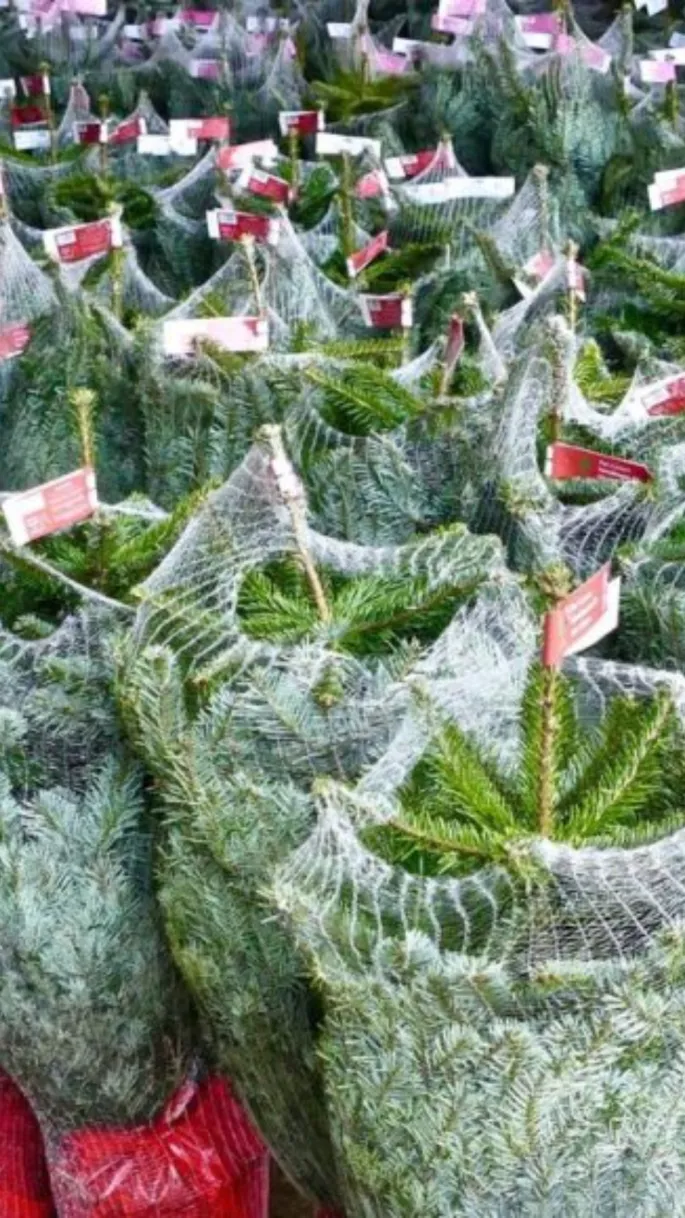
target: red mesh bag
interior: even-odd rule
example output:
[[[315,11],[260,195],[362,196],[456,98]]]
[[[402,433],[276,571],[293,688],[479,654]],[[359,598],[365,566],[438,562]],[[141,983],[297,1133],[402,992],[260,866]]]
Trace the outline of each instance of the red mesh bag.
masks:
[[[8,1077],[0,1073],[0,1215],[4,1218],[52,1218],[54,1212],[42,1138],[36,1118],[22,1093]]]
[[[63,1138],[51,1163],[53,1189],[60,1218],[267,1218],[269,1193],[269,1155],[223,1078],[210,1078],[200,1084],[186,1083],[176,1094],[158,1119],[146,1127],[86,1129]]]

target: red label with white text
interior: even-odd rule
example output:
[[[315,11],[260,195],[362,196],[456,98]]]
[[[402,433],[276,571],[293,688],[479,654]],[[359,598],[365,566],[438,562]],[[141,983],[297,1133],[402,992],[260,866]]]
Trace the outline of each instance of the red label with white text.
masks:
[[[677,415],[685,410],[685,375],[675,375],[651,385],[642,390],[640,394],[640,403],[648,416],[655,417]]]
[[[172,119],[169,123],[169,134],[173,143],[176,139],[187,140],[220,141],[230,139],[230,122],[228,116],[216,116],[196,119]]]
[[[287,205],[294,195],[289,183],[285,180],[255,168],[248,168],[241,176],[238,183],[239,188],[256,196],[270,200],[281,205]]]
[[[26,96],[50,95],[50,86],[49,77],[42,74],[35,75],[20,77],[20,83],[23,91]]]
[[[0,361],[4,361],[20,355],[26,347],[30,339],[30,329],[27,323],[16,323],[8,325],[0,326]]]
[[[312,111],[281,111],[279,115],[279,124],[282,136],[292,133],[300,135],[310,135],[324,129],[324,116],[322,111],[314,110]]]
[[[365,322],[367,326],[380,329],[403,328],[410,328],[413,320],[412,298],[398,294],[390,294],[383,296],[359,296],[359,302]]]
[[[208,231],[210,236],[216,239],[238,241],[245,237],[250,237],[259,242],[276,245],[280,232],[279,220],[270,217],[244,212],[217,209],[207,213]]]
[[[138,137],[147,133],[147,127],[145,119],[140,117],[136,117],[121,123],[109,134],[108,143],[114,146],[136,141]]]
[[[355,252],[347,258],[347,268],[349,276],[353,278],[366,268],[382,253],[388,250],[389,235],[386,230],[374,237],[363,249]]]
[[[20,127],[45,122],[45,114],[43,108],[37,105],[28,105],[24,106],[13,106],[11,110],[11,125],[14,127]]]
[[[118,218],[113,218],[73,227],[44,232],[44,243],[47,253],[60,263],[67,264],[74,263],[95,256],[105,254],[111,249],[121,247],[121,226]]]
[[[221,170],[226,171],[248,166],[258,159],[265,161],[275,161],[278,157],[278,151],[274,142],[269,139],[220,148],[217,154],[217,164]]]
[[[651,480],[651,474],[648,468],[643,464],[626,459],[605,454],[573,445],[557,442],[548,447],[545,473],[548,477],[561,480],[580,478],[623,481],[634,480],[646,482]]]
[[[94,471],[87,467],[24,492],[9,496],[2,505],[8,528],[13,541],[20,546],[81,522],[93,515],[98,505]]]
[[[102,138],[103,134],[103,125],[98,121],[77,123],[75,128],[76,138],[77,142],[82,145],[97,144],[103,142]]]
[[[542,662],[547,667],[557,667],[565,657],[583,650],[597,642],[616,627],[618,619],[618,580],[610,581],[611,566],[609,562],[547,614],[545,618]]]

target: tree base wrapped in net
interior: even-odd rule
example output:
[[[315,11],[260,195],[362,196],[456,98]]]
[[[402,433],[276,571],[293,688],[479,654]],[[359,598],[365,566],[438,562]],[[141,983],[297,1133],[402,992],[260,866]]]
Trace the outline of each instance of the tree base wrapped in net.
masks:
[[[232,1094],[229,1084],[221,1078],[210,1078],[200,1084],[184,1083],[157,1120],[144,1128],[89,1128],[66,1136],[50,1155],[53,1187],[60,1218],[264,1218],[268,1212],[269,1182],[269,1155]]]
[[[0,1074],[0,1214],[5,1218],[54,1218],[54,1210],[42,1138],[37,1120],[24,1096],[8,1076]]]

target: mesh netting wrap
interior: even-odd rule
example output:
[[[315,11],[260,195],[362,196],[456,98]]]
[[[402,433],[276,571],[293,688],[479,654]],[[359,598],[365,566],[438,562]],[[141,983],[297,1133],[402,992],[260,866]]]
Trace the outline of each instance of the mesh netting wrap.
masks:
[[[8,1076],[0,1073],[0,1206],[6,1218],[53,1218],[53,1207],[41,1133],[36,1119],[23,1095]]]
[[[576,850],[547,843],[522,844],[510,870],[490,869],[459,882],[410,876],[382,863],[361,845],[353,825],[368,818],[368,801],[331,787],[319,800],[317,829],[275,880],[274,893],[324,988],[327,1014],[320,1050],[326,1063],[327,1100],[348,1215],[522,1215],[609,1215],[677,1213],[683,1186],[683,1003],[680,965],[683,894],[683,834],[635,851]]]
[[[143,815],[141,774],[131,763],[119,737],[112,695],[113,669],[111,645],[117,622],[126,619],[106,597],[95,598],[43,638],[24,638],[3,628],[0,634],[2,693],[0,712],[0,904],[5,931],[0,948],[0,1059],[30,1100],[41,1123],[59,1218],[111,1218],[155,1212],[188,1214],[188,1218],[264,1218],[268,1188],[267,1154],[222,1080],[187,1081],[197,1071],[189,1007],[162,935],[152,884],[152,842]],[[26,1214],[51,1214],[45,1205]]]
[[[311,530],[305,518],[303,489],[283,451],[278,427],[265,427],[258,442],[222,489],[210,496],[204,508],[190,523],[180,540],[142,588],[143,604],[137,634],[142,644],[166,642],[197,674],[233,668],[274,652],[273,646],[250,639],[242,630],[237,613],[237,597],[245,572],[291,552],[350,576],[386,572],[411,576],[421,570],[436,587],[442,581],[469,586],[502,569],[501,547],[493,537],[473,537],[462,527],[398,547],[365,547],[337,540]],[[322,622],[322,639],[335,637],[336,627]]]

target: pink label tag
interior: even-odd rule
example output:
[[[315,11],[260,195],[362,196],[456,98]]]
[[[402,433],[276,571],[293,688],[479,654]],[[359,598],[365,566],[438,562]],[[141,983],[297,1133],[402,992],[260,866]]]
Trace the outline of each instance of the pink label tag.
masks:
[[[280,232],[279,221],[271,217],[244,212],[217,209],[207,213],[207,218],[209,235],[215,239],[238,241],[245,237],[249,237],[266,244],[277,244]]]
[[[350,277],[354,278],[368,266],[382,253],[388,249],[389,235],[387,231],[383,231],[374,238],[362,249],[355,252],[347,258],[347,269]]]
[[[191,61],[189,68],[189,73],[192,78],[197,79],[214,81],[218,81],[221,76],[221,64],[219,60],[205,59],[196,59]]]
[[[217,154],[217,165],[222,171],[226,171],[249,166],[257,159],[269,162],[277,161],[278,151],[274,142],[268,139],[221,148]]]
[[[555,256],[549,251],[541,250],[525,263],[522,269],[524,277],[515,277],[514,282],[521,295],[525,297],[530,296],[533,290],[526,280],[532,280],[534,285],[542,282],[555,266]]]
[[[108,142],[112,145],[119,145],[135,141],[142,135],[145,135],[147,131],[146,121],[142,118],[137,117],[119,124],[109,135]]]
[[[564,657],[583,650],[597,642],[616,627],[618,619],[618,596],[610,597],[610,588],[612,581],[617,594],[619,582],[610,580],[611,565],[607,564],[569,596],[559,603],[545,618],[542,662],[545,667],[558,667]]]
[[[12,106],[10,119],[12,127],[21,127],[44,123],[45,121],[45,114],[41,106],[34,105],[26,105],[22,106]]]
[[[93,144],[97,144],[102,142],[103,126],[98,120],[93,122],[77,123],[75,126],[76,142],[84,145]]]
[[[643,83],[652,84],[664,84],[672,82],[676,80],[676,65],[674,62],[650,60],[641,60],[639,64],[640,70],[640,76]]]
[[[299,135],[311,135],[325,128],[323,111],[313,110],[311,111],[281,111],[279,115],[279,123],[281,134],[286,135],[290,133],[295,133]]]
[[[84,468],[27,491],[8,497],[2,506],[12,540],[18,545],[23,545],[81,522],[93,515],[98,505],[94,471],[88,468]]]
[[[460,36],[467,36],[473,33],[474,25],[473,20],[459,16],[448,16],[438,12],[433,14],[431,20],[431,28],[436,32]]]
[[[63,9],[74,14],[99,18],[107,18],[107,0],[61,0]]]
[[[262,352],[268,349],[268,327],[266,319],[261,317],[237,317],[178,320],[164,322],[163,331],[164,350],[166,355],[180,358],[192,355],[198,342],[207,341],[232,352],[255,353]]]
[[[574,259],[569,258],[566,262],[566,270],[567,286],[568,290],[576,295],[579,300],[585,301],[586,297],[585,289],[584,270]]]
[[[4,361],[15,357],[21,354],[27,346],[31,336],[30,329],[27,323],[15,323],[15,324],[0,326],[0,361]]]
[[[443,15],[449,17],[472,17],[479,15],[485,11],[485,0],[441,0],[439,7],[439,12]]]
[[[403,75],[411,68],[411,64],[408,58],[399,54],[384,50],[374,50],[372,59],[374,70],[378,75],[393,76],[398,76]]]
[[[659,382],[643,390],[640,396],[640,401],[648,416],[653,417],[669,416],[681,413],[685,410],[685,375],[676,375]]]
[[[43,74],[38,74],[22,77],[20,77],[20,82],[23,93],[27,96],[41,96],[50,94],[50,89],[49,78]]]
[[[426,150],[387,159],[385,165],[388,176],[395,179],[411,179],[423,173],[430,167],[437,169],[454,169],[453,157],[441,146],[433,150]]]
[[[122,243],[120,219],[114,217],[87,224],[55,230],[50,230],[44,233],[44,243],[47,253],[57,261],[63,264],[69,264],[107,253],[114,248],[120,248]]]
[[[198,29],[208,30],[212,26],[217,15],[216,11],[212,11],[192,9],[183,9],[180,13],[180,18],[183,23],[193,26]]]
[[[548,447],[545,473],[547,477],[560,480],[583,478],[590,479],[622,481],[637,480],[643,482],[650,481],[652,476],[648,468],[643,464],[626,459],[607,455],[596,451],[568,444],[557,442]]]
[[[386,174],[381,170],[373,170],[362,176],[357,182],[355,186],[355,194],[358,199],[368,199],[377,197],[388,194],[389,190],[388,180]]]
[[[227,140],[230,136],[230,122],[228,117],[217,116],[197,119],[172,119],[169,123],[169,133],[172,143],[183,142],[190,140],[217,141]]]
[[[287,181],[253,167],[245,170],[238,182],[238,188],[259,197],[264,198],[284,206],[288,204],[294,196],[294,192]]]
[[[359,302],[365,324],[370,327],[379,329],[410,328],[413,320],[413,312],[411,298],[398,294],[390,294],[383,296],[359,296]]]
[[[533,49],[546,50],[551,48],[555,39],[560,38],[563,33],[561,18],[556,13],[540,13],[536,14],[524,15],[515,18],[516,23],[519,33],[526,45]]]
[[[463,319],[456,314],[451,317],[447,338],[444,361],[447,370],[451,371],[456,365],[463,351],[465,341]]]

